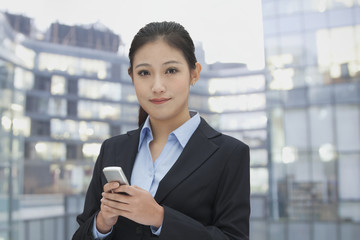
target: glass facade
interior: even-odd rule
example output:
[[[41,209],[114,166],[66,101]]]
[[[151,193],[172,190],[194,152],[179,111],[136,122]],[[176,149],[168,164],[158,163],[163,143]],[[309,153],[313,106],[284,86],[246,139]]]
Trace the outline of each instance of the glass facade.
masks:
[[[357,239],[360,227],[359,216],[360,196],[359,192],[360,158],[360,93],[360,43],[359,32],[360,20],[357,16],[360,12],[359,2],[351,0],[299,1],[263,0],[264,37],[266,61],[266,89],[268,124],[270,139],[269,151],[270,155],[269,182],[270,188],[268,201],[270,222],[275,225],[273,229],[266,227],[261,239]]]
[[[13,77],[15,70],[15,65],[3,60],[3,54],[7,54],[7,50],[3,51],[5,49],[11,49],[12,45],[11,41],[5,37],[6,27],[0,27],[0,239],[16,239],[18,231],[19,223],[18,214],[19,216],[19,199],[23,182],[21,175],[23,167],[22,155],[24,143],[24,137],[28,136],[27,125],[29,120],[25,115],[23,106],[24,100],[24,94],[16,90],[14,84]],[[11,57],[16,56],[9,51],[8,56]],[[2,21],[0,16],[0,22]]]

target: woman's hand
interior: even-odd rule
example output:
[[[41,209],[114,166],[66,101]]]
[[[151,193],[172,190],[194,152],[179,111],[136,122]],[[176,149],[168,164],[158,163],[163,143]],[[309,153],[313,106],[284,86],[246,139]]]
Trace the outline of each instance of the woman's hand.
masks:
[[[101,202],[100,210],[97,216],[96,221],[96,227],[98,231],[104,234],[109,232],[114,224],[117,222],[118,216],[113,210],[113,209],[102,203]],[[104,192],[111,194],[113,192],[120,186],[119,183],[115,182],[111,182],[104,185]],[[114,193],[112,194],[116,194],[118,193]]]
[[[164,215],[164,211],[163,207],[158,204],[153,197],[148,191],[144,190],[139,187],[135,186],[122,185],[112,191],[107,191],[103,192],[101,202],[102,209],[106,210],[110,214],[107,216],[122,216],[140,224],[152,226],[159,228],[162,224]]]

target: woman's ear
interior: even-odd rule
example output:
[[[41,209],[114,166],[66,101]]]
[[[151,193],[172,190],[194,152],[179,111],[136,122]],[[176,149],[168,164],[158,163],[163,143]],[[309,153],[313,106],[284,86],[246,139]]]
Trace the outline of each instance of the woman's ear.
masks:
[[[198,62],[196,62],[195,67],[195,69],[192,69],[191,72],[191,80],[190,84],[192,85],[196,85],[194,84],[199,80],[200,74],[202,67],[200,63]]]
[[[128,74],[130,77],[133,83],[133,76],[130,66],[128,69]]]

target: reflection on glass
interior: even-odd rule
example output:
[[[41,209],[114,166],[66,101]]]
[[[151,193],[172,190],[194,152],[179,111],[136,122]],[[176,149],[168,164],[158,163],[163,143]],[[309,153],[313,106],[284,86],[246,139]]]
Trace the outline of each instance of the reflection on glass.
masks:
[[[249,76],[240,77],[232,78],[213,78],[209,80],[209,93],[212,94],[233,94],[246,93],[258,91],[263,91],[265,88],[265,79],[263,75],[253,75]]]
[[[266,193],[268,190],[268,169],[266,168],[251,168],[250,171],[251,190],[252,193]]]
[[[65,161],[66,157],[65,152],[66,154],[66,148],[64,143],[56,142],[37,142],[35,145],[35,149],[36,157],[43,160],[54,161],[56,160],[61,161]]]
[[[321,160],[325,162],[334,161],[336,159],[337,155],[336,150],[334,145],[332,144],[327,143],[320,146],[319,151],[319,155]]]
[[[297,159],[297,149],[292,147],[287,147],[289,146],[282,148],[282,162],[285,164],[287,164],[295,162]]]
[[[267,155],[268,153],[266,149],[254,149],[250,148],[250,154],[251,158],[250,165],[253,166],[260,166],[264,167],[267,166],[267,159],[268,159]]]
[[[109,137],[110,133],[109,124],[102,122],[98,122],[92,121],[90,122],[69,120],[51,119],[51,137],[58,139],[69,139],[86,141],[91,139],[96,140],[102,140]]]
[[[280,14],[291,14],[298,13],[301,9],[301,1],[299,0],[291,0],[293,1],[281,0],[283,1],[278,1],[278,9]]]
[[[266,104],[265,94],[246,94],[248,95],[228,96],[217,96],[208,98],[209,105],[209,109],[214,112],[221,113],[225,111],[251,111],[255,110],[264,109]]]
[[[360,128],[359,124],[360,118],[360,110],[358,105],[338,105],[335,112],[336,116],[335,123],[336,121],[336,133],[337,149],[340,151],[360,151]]]
[[[34,68],[34,64],[35,56],[36,55],[34,51],[28,48],[27,48],[20,44],[16,44],[15,51],[16,56],[22,61],[23,66],[28,68],[30,69]]]
[[[281,63],[278,63],[278,67],[287,67],[285,66],[293,63],[301,65],[302,64],[304,51],[303,52],[304,47],[305,49],[303,36],[296,34],[287,34],[280,37],[280,51],[281,55],[279,56],[280,58]],[[281,65],[279,66],[279,64],[283,64]]]
[[[329,106],[324,106],[314,106],[309,109],[310,125],[311,144],[314,150],[315,149],[319,148],[325,144],[332,144],[335,140],[334,133],[333,128],[334,130],[333,115],[333,107],[328,105]]]
[[[65,77],[56,75],[53,75],[51,79],[51,93],[54,95],[62,95],[66,93],[66,81]]]
[[[346,7],[348,8],[353,6],[355,0],[329,0],[329,1],[328,5],[329,3],[330,8],[334,8],[338,9],[342,7]]]
[[[46,53],[42,52],[44,53],[40,53],[38,58],[39,64],[38,68],[42,71],[57,71],[66,72],[71,75],[82,75],[94,77],[101,79],[105,79],[107,76],[107,67],[108,63],[104,61],[95,59],[80,58],[76,57],[56,54]]]
[[[307,114],[307,109],[291,109],[285,111],[284,118],[284,123],[283,128],[284,126],[285,139],[286,141],[284,145],[294,147],[300,150],[307,150],[310,144],[309,141],[309,133],[308,129],[309,129],[307,118],[308,112]]]
[[[341,202],[339,208],[339,214],[342,219],[345,219],[349,221],[360,222],[360,204],[356,202]]]
[[[273,90],[290,90],[294,88],[294,84],[293,80],[294,74],[294,69],[290,68],[286,69],[277,69],[271,72],[272,78],[272,80],[269,85],[269,88]]]
[[[339,156],[339,170],[338,168],[339,174],[339,195],[340,199],[345,200],[360,200],[360,190],[359,186],[360,178],[360,154],[345,154],[340,153]]]
[[[29,136],[30,134],[30,118],[17,114],[12,114],[8,111],[4,111],[2,114],[1,119],[1,125],[2,127],[6,132],[10,132],[11,129],[13,135],[16,136],[21,135],[25,136]]]
[[[120,118],[121,108],[120,104],[105,103],[101,103],[92,101],[79,101],[78,104],[78,117],[83,118],[93,118],[106,119],[110,119],[115,120]]]
[[[266,128],[267,120],[266,113],[264,112],[249,112],[245,113],[222,114],[221,114],[218,119],[219,123],[219,128],[223,130],[224,131],[228,130],[253,129],[257,129]]]
[[[316,34],[317,45],[318,53],[318,64],[322,72],[325,73],[329,70],[331,77],[335,79],[342,77],[349,77],[351,72],[351,77],[355,76],[359,70],[354,66],[358,60],[358,53],[357,49],[358,49],[360,45],[360,41],[356,41],[356,37],[355,33],[359,26],[354,27],[343,27],[335,28],[328,30],[326,29],[318,30]],[[349,63],[351,66],[351,70],[350,72]]]
[[[117,83],[107,82],[94,80],[86,79],[79,79],[79,91],[78,96],[83,97],[94,99],[107,99],[115,101],[120,101],[122,96],[121,91],[121,84]]]
[[[85,143],[83,146],[82,151],[85,158],[89,158],[95,160],[100,152],[101,144],[97,143]]]
[[[66,116],[67,114],[67,103],[66,99],[58,98],[51,98],[49,99],[48,108],[48,114],[52,116]]]
[[[34,82],[34,76],[32,72],[24,70],[24,69],[17,67],[16,69],[15,67],[14,78],[14,84],[15,88],[24,90],[28,90],[33,88]]]
[[[353,6],[355,0],[304,0],[303,2],[304,8],[305,10],[310,11],[324,12],[330,9],[348,8]]]

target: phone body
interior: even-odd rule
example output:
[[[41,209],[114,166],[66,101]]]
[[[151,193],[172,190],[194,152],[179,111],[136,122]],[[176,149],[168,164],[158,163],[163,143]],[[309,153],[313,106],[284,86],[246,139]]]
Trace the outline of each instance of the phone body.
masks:
[[[116,181],[120,183],[120,185],[129,185],[129,183],[121,167],[115,166],[111,166],[109,167],[105,167],[103,170],[103,172],[108,182]]]

